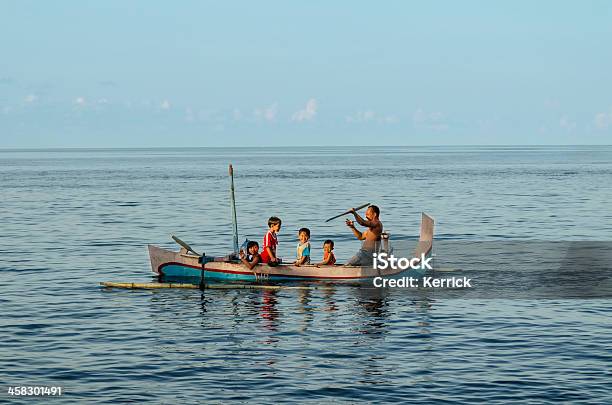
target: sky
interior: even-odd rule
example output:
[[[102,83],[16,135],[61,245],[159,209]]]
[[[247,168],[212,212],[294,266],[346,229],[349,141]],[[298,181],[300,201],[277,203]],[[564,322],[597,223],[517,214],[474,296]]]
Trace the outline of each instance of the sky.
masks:
[[[357,1],[148,1],[50,1],[0,0],[0,148],[93,147],[386,145],[612,144],[612,2],[608,1]]]

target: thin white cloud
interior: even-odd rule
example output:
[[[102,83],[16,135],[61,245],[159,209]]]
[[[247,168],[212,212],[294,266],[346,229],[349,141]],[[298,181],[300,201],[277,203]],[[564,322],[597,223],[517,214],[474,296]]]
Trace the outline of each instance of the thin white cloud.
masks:
[[[387,115],[383,117],[382,117],[380,122],[390,124],[398,123],[399,121],[399,120],[396,116],[392,115]]]
[[[184,118],[186,122],[217,124],[226,122],[230,119],[227,111],[215,109],[206,109],[196,110],[192,107],[186,107],[184,111]]]
[[[317,112],[318,105],[316,99],[312,98],[307,101],[307,102],[304,108],[294,113],[291,118],[292,121],[301,122],[310,120],[314,118]]]
[[[427,112],[420,108],[418,108],[413,115],[413,126],[416,128],[421,128],[428,129],[436,131],[443,131],[448,129],[450,127],[446,121],[446,117],[441,112],[437,111],[431,112]]]
[[[353,122],[357,123],[368,122],[372,120],[374,118],[375,114],[374,112],[370,110],[365,110],[367,111],[362,111],[358,112],[352,116],[350,116],[346,117],[347,122]]]
[[[569,132],[572,132],[576,127],[576,122],[575,122],[571,120],[566,116],[562,116],[559,121],[559,126],[563,129]]]
[[[187,107],[185,111],[185,120],[189,122],[193,122],[195,120],[194,115],[193,109],[191,107]]]
[[[86,101],[84,97],[80,96],[74,100],[74,103],[80,106],[84,106],[86,103]]]
[[[375,112],[371,110],[367,110],[363,111],[360,111],[352,115],[344,117],[347,123],[362,123],[375,122],[383,124],[391,124],[399,122],[399,120],[396,116],[392,115],[382,115]]]
[[[33,94],[28,94],[24,99],[25,102],[28,103],[33,103],[37,101],[39,97],[37,95]]]
[[[278,107],[277,103],[273,103],[273,104],[267,107],[255,109],[253,113],[256,119],[271,122],[276,120],[277,115],[278,111]]]
[[[558,99],[552,98],[548,98],[544,100],[544,106],[548,109],[558,109],[560,106],[560,102]]]
[[[213,122],[217,123],[226,121],[226,114],[224,111],[215,109],[203,109],[198,112],[198,120],[204,122]]]
[[[167,100],[163,100],[161,104],[160,103],[160,108],[163,110],[169,110],[171,107],[171,103]]]
[[[611,109],[607,112],[601,112],[596,114],[594,118],[594,123],[596,128],[600,130],[605,130],[612,126],[612,107],[609,108]]]

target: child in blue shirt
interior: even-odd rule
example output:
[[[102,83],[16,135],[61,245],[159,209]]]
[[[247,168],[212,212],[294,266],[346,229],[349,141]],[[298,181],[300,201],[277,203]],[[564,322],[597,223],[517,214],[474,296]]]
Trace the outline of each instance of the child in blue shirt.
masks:
[[[298,233],[299,242],[297,246],[297,259],[294,264],[294,265],[299,267],[304,264],[310,264],[310,241],[309,243],[310,235],[310,230],[307,228],[301,228]]]

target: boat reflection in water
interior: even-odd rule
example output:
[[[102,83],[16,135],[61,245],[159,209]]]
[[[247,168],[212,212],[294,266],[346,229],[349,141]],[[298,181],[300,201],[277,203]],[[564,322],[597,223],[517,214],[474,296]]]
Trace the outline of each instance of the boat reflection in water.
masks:
[[[423,294],[408,294],[401,291],[336,285],[312,290],[199,290],[146,291],[151,297],[149,310],[153,328],[161,343],[157,348],[161,354],[168,345],[165,337],[190,336],[181,354],[199,359],[203,368],[212,364],[223,369],[245,370],[255,382],[284,375],[288,369],[297,370],[294,378],[303,378],[314,371],[322,372],[327,376],[350,369],[355,381],[378,390],[387,385],[403,385],[408,387],[420,381],[427,383],[436,364],[435,335],[431,333],[433,320],[432,313],[436,304]]]

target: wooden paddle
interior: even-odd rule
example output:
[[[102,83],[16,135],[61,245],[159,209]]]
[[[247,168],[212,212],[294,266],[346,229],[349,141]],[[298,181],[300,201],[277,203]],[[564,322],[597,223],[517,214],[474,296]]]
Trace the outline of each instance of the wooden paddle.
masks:
[[[178,244],[184,248],[188,251],[193,253],[198,256],[203,256],[194,250],[186,243],[174,235],[171,235],[172,239]]]
[[[340,217],[350,213],[353,212],[350,210],[343,213],[330,218],[325,221],[326,222],[328,222],[332,220]],[[365,204],[364,204],[354,209],[357,211],[366,207],[370,205],[369,203]]]

